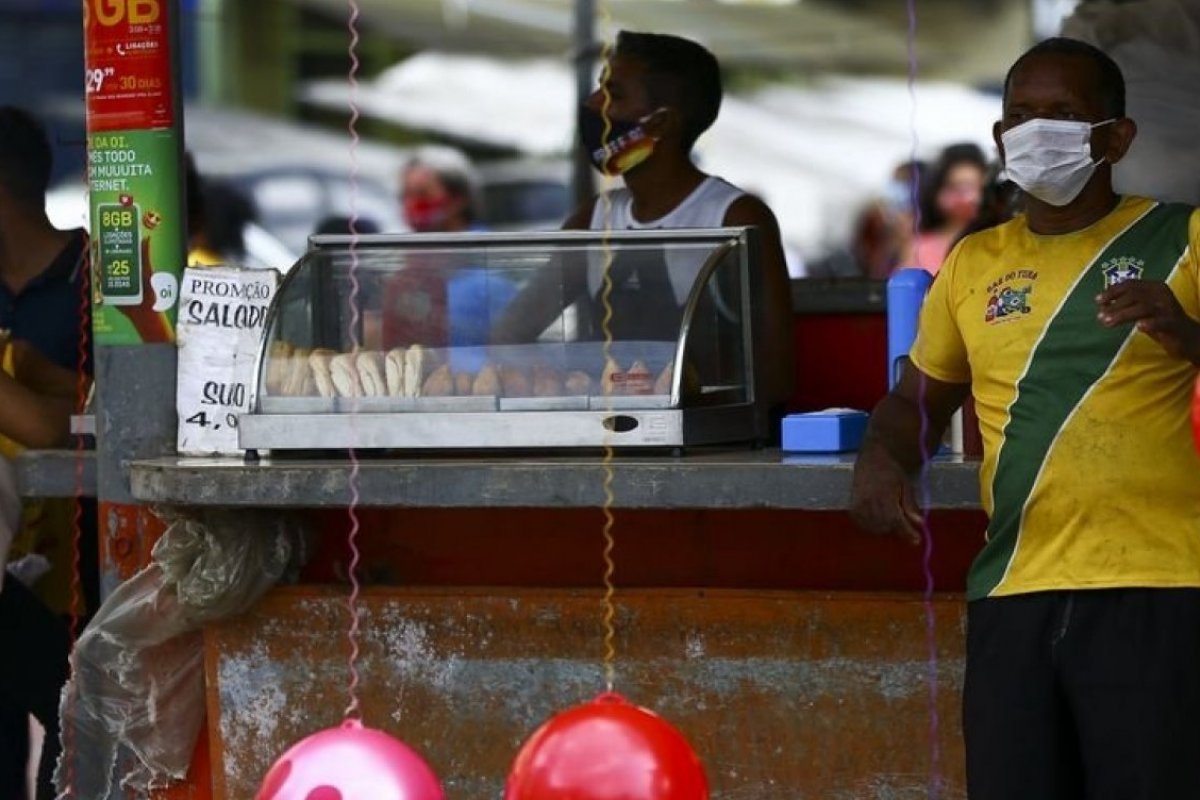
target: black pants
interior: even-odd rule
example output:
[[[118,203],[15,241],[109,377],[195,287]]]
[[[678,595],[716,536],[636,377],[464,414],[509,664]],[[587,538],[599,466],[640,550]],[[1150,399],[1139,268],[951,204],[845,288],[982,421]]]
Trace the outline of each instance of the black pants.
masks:
[[[7,800],[24,797],[25,773],[29,750],[28,734],[28,715],[32,714],[47,731],[39,768],[37,798],[52,798],[54,793],[51,781],[59,750],[59,725],[58,706],[61,689],[68,676],[68,631],[63,621],[48,609],[20,582],[9,575],[0,594],[0,740],[0,798]]]
[[[964,712],[969,800],[1180,800],[1200,797],[1200,589],[1125,589],[1042,593],[982,600],[969,603]]]

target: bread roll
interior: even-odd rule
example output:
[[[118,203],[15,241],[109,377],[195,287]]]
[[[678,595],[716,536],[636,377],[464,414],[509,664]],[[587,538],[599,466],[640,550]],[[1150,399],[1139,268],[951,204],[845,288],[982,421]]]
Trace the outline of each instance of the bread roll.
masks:
[[[290,343],[282,340],[275,340],[269,348],[269,359],[266,367],[265,386],[267,393],[273,395],[283,395],[284,386],[291,371],[291,359],[294,349]]]
[[[306,348],[294,348],[291,356],[284,361],[282,365],[283,377],[279,393],[286,396],[305,396],[314,392],[312,373],[312,369],[309,363],[310,351]]]
[[[499,373],[494,365],[487,363],[480,370],[474,380],[471,394],[478,396],[495,396],[500,394],[501,387]]]
[[[644,361],[638,359],[630,367],[624,377],[624,394],[633,395],[649,395],[653,389],[653,377]]]
[[[500,368],[500,380],[503,396],[508,397],[532,397],[532,387],[528,376],[523,369],[508,366]]]
[[[621,367],[615,360],[610,358],[607,362],[601,374],[600,381],[600,385],[601,393],[605,395],[616,395],[623,394],[623,384],[624,376],[621,371]]]
[[[404,372],[406,352],[404,348],[396,348],[387,353],[384,360],[385,378],[388,396],[401,397],[404,393]]]
[[[376,351],[365,351],[355,356],[355,364],[358,374],[363,396],[370,397],[388,396],[388,391],[384,372],[383,355]]]
[[[553,368],[540,364],[534,366],[532,371],[533,393],[534,397],[559,397],[563,395],[563,380],[561,374]]]
[[[340,354],[330,358],[329,367],[331,377],[338,394],[343,397],[353,398],[362,396],[362,388],[355,363],[356,356],[352,354]]]
[[[337,392],[332,380],[330,362],[332,358],[332,351],[321,349],[316,349],[309,355],[308,360],[318,395],[325,398],[331,398],[336,396]]]
[[[471,373],[464,371],[458,373],[454,376],[455,384],[455,394],[459,396],[471,396],[474,382],[474,378]]]
[[[443,365],[431,373],[422,386],[421,394],[425,397],[438,397],[453,396],[455,392],[455,385],[452,373],[449,365]]]
[[[587,395],[591,392],[592,380],[588,374],[582,371],[576,370],[569,373],[566,377],[564,384],[565,393],[570,396],[576,396]]]
[[[426,374],[426,350],[420,345],[412,345],[405,354],[405,362],[403,378],[403,397],[419,397]]]

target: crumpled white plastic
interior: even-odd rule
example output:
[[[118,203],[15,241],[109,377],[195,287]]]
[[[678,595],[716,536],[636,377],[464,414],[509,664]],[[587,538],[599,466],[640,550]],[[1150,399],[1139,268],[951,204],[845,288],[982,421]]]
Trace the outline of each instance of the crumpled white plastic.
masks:
[[[170,517],[168,529],[152,551],[152,563],[118,587],[103,603],[74,648],[72,678],[64,688],[61,703],[63,754],[54,777],[60,797],[110,797],[115,784],[121,787],[123,796],[147,797],[151,790],[185,778],[204,717],[202,625],[244,612],[279,581],[291,579],[307,557],[309,538],[299,515],[255,510],[212,510]]]

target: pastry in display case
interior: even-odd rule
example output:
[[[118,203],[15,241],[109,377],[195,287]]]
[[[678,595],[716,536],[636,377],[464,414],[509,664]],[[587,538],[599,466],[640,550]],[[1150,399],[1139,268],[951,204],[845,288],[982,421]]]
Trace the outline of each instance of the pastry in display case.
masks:
[[[259,358],[253,410],[239,422],[240,445],[248,450],[393,449],[520,449],[616,447],[679,447],[713,443],[760,442],[766,438],[766,412],[755,364],[761,351],[761,316],[757,233],[752,227],[708,230],[344,236],[312,237],[309,251],[289,273],[272,303]]]

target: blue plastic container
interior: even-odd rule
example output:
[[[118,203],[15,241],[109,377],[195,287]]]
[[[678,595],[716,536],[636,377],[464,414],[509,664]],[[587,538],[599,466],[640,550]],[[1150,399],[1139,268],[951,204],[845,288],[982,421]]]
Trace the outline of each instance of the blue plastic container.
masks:
[[[824,411],[786,415],[782,422],[782,449],[787,452],[828,453],[837,453],[857,450],[861,443],[868,422],[868,413],[850,409],[831,409]]]
[[[933,279],[926,270],[914,268],[897,270],[887,281],[888,388],[893,388],[898,380],[903,360],[908,356],[916,336],[921,307]]]

